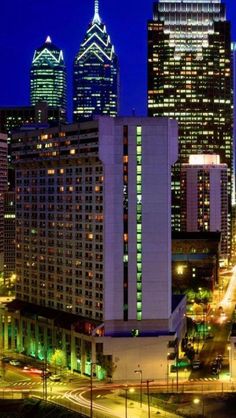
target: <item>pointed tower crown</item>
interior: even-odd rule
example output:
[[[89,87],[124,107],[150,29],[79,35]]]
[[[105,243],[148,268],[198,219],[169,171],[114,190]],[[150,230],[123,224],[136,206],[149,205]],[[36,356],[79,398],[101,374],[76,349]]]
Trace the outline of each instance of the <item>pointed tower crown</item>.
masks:
[[[92,23],[94,24],[95,23],[99,23],[99,24],[101,23],[101,19],[99,15],[99,0],[94,0],[94,15]]]
[[[49,36],[47,36],[45,43],[52,43],[51,37]]]

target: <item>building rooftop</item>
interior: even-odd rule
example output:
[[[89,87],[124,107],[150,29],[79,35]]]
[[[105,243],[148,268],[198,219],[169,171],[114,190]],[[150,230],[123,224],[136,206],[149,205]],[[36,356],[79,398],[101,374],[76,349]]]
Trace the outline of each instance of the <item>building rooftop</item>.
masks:
[[[219,241],[220,243],[221,236],[221,232],[207,232],[203,231],[205,232],[173,232],[172,235],[172,240],[200,240]]]
[[[46,307],[41,306],[15,299],[6,305],[9,312],[20,311],[21,316],[28,317],[36,318],[42,321],[51,321],[55,324],[53,325],[61,328],[71,330],[72,326],[75,331],[85,334],[91,335],[93,330],[98,327],[102,323],[100,321],[96,321],[91,319],[87,319],[83,317],[73,314],[69,313]]]

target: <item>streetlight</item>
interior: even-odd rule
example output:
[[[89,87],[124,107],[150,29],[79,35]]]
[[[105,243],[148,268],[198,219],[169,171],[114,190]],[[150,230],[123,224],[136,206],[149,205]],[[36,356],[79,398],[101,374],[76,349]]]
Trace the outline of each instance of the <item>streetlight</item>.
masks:
[[[179,342],[177,337],[176,344],[176,388],[178,394],[179,388]]]
[[[93,418],[93,399],[92,395],[93,385],[93,366],[97,364],[96,362],[91,362],[90,365],[90,418]]]
[[[205,414],[204,416],[205,412],[204,398],[203,395],[201,401],[199,398],[195,398],[194,397],[193,402],[195,405],[199,405],[202,400],[202,415],[204,418]]]
[[[148,407],[148,418],[150,418],[150,397],[149,386],[150,382],[152,382],[155,380],[148,380],[146,381],[147,385],[147,391]]]
[[[47,381],[48,377],[47,366],[47,349],[45,349],[44,356],[44,361],[42,373],[41,378],[42,376],[43,386],[43,399],[47,401]]]
[[[169,390],[169,358],[170,354],[168,351],[167,356],[167,393]]]
[[[142,409],[142,369],[141,371],[139,364],[138,366],[139,368],[133,371],[135,372],[133,373],[140,374],[140,406]]]
[[[232,378],[232,350],[231,346],[228,346],[227,348],[229,355],[229,367],[230,381]]]
[[[135,392],[134,391],[134,388],[129,388],[127,384],[123,389],[124,389],[125,393],[125,418],[128,418],[128,392],[131,393]]]

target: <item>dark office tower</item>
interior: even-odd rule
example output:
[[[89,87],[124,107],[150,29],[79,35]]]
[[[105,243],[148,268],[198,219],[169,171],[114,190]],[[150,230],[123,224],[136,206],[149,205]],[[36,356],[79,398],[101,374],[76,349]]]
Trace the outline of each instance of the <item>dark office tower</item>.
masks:
[[[95,0],[95,9],[93,19],[89,26],[79,51],[74,60],[73,99],[73,115],[74,121],[78,121],[92,119],[94,115],[103,115],[116,116],[118,112],[119,94],[119,69],[118,60],[109,36],[106,30],[106,26],[103,24],[99,15],[99,9],[98,0]]]
[[[154,3],[154,15],[153,20],[148,22],[148,116],[166,116],[177,119],[179,123],[179,160],[173,171],[172,224],[175,230],[180,230],[181,216],[179,208],[180,188],[179,174],[182,163],[187,163],[190,154],[218,154],[222,163],[226,163],[228,167],[228,196],[230,202],[231,189],[232,149],[232,93],[230,29],[230,24],[226,19],[225,5],[219,0],[183,0],[179,1],[167,0],[160,0]]]
[[[233,119],[233,150],[234,148],[233,157],[233,169],[234,177],[233,175],[234,183],[233,193],[232,200],[232,204],[235,205],[236,203],[236,186],[235,181],[236,181],[235,177],[236,173],[236,160],[235,156],[236,142],[236,121],[235,117],[236,113],[236,42],[232,42],[231,46],[231,50],[232,70],[232,75],[233,83],[232,81],[233,89],[233,106],[234,110]]]
[[[45,43],[39,48],[35,50],[30,73],[31,75],[30,83],[31,89],[31,104],[36,105],[39,101],[47,102],[49,106],[61,108],[66,112],[66,70],[62,51],[52,43],[50,37],[47,37]]]

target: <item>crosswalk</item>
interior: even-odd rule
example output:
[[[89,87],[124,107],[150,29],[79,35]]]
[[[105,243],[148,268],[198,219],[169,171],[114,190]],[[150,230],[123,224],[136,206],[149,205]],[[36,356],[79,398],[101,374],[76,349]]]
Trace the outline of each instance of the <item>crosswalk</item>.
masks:
[[[204,378],[194,378],[196,379],[190,378],[189,381],[192,382],[199,382],[203,381],[201,382],[212,381],[219,381],[219,378],[217,377],[206,377]]]
[[[31,386],[42,385],[42,382],[28,381],[19,381],[11,384],[11,386],[15,387],[18,386],[24,387]],[[63,382],[57,382],[47,381],[47,386],[62,386],[66,384]]]
[[[64,397],[64,395],[47,395],[47,400],[57,400],[65,398]]]

